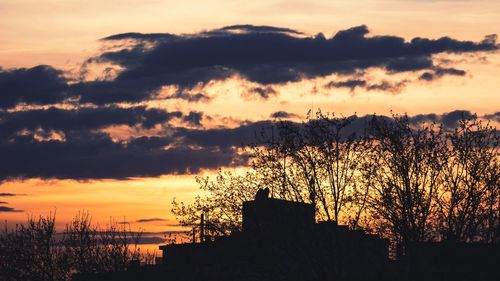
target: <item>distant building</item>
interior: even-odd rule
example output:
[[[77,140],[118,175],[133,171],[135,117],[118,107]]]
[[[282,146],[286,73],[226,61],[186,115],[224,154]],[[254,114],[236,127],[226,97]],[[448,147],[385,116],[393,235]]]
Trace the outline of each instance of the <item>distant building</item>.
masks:
[[[420,242],[418,243],[411,243],[404,249],[400,249],[398,255],[398,267],[403,276],[408,280],[422,280],[431,281],[435,280],[444,281],[465,281],[469,280],[494,281],[500,280],[500,244],[474,243],[429,242]]]
[[[243,219],[242,231],[228,236],[205,239],[203,216],[200,225],[201,238],[199,243],[172,244],[160,246],[163,256],[157,260],[157,266],[131,266],[127,272],[83,275],[76,275],[75,281],[119,281],[200,280],[206,281],[269,280],[314,280],[373,281],[377,280],[410,281],[500,281],[500,244],[427,242],[413,243],[399,248],[396,260],[389,259],[389,244],[388,240],[332,222],[316,222],[314,205],[269,198],[267,191],[260,190],[253,201],[244,202],[242,207]]]
[[[367,277],[374,281],[373,276],[385,276],[389,262],[388,255],[388,241],[373,235],[366,234],[362,231],[353,231],[344,226],[340,226],[333,222],[315,222],[315,210],[312,204],[294,202],[257,196],[256,200],[243,203],[243,221],[242,232],[200,243],[171,244],[159,247],[163,252],[163,267],[179,272],[189,272],[194,278],[203,276],[207,280],[222,278],[229,280],[258,275],[258,280],[314,280],[335,279],[341,277],[345,280],[362,280]]]

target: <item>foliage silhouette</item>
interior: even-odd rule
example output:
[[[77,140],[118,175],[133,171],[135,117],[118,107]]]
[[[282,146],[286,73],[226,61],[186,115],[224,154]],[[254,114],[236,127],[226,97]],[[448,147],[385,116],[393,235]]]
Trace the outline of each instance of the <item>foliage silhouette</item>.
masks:
[[[463,116],[454,129],[434,123],[417,123],[410,121],[406,115],[387,118],[374,115],[369,123],[359,124],[357,116],[340,117],[319,111],[315,114],[308,114],[307,120],[301,123],[277,120],[273,127],[265,128],[256,135],[260,141],[244,150],[250,155],[251,168],[243,173],[224,171],[220,170],[215,179],[197,177],[203,195],[196,197],[194,203],[188,204],[174,200],[172,211],[182,225],[194,227],[201,213],[208,214],[207,225],[213,230],[212,235],[228,235],[233,231],[241,229],[241,203],[251,199],[259,187],[268,187],[272,198],[315,204],[317,221],[335,221],[340,224],[346,224],[352,229],[362,229],[391,239],[393,248],[397,245],[403,247],[407,243],[430,241],[479,242],[498,243],[500,232],[500,199],[498,150],[500,138],[495,127],[474,117],[468,119]]]
[[[141,259],[151,260],[150,253],[141,253],[138,245],[142,232],[133,232],[123,224],[112,222],[104,228],[92,225],[91,216],[86,212],[80,212],[66,227],[60,234],[56,230],[56,217],[54,213],[45,217],[41,216],[37,218],[29,217],[27,223],[18,225],[13,229],[9,230],[6,225],[0,236],[0,280],[55,281],[70,280],[74,274],[89,274],[124,271],[130,266]]]

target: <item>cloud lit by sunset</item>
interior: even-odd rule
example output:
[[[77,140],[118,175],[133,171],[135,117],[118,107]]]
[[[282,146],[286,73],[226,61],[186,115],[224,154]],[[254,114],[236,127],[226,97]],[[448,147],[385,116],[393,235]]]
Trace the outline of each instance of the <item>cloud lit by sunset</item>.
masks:
[[[62,225],[82,210],[89,211],[96,222],[105,223],[111,218],[128,221],[133,227],[159,233],[181,230],[170,212],[173,197],[188,201],[199,192],[195,176],[214,175],[219,168],[242,172],[250,165],[242,147],[255,143],[256,132],[271,125],[272,120],[303,121],[309,110],[322,110],[344,116],[407,114],[414,122],[435,121],[451,125],[462,116],[475,116],[496,126],[500,123],[500,59],[497,35],[500,24],[500,2],[483,0],[458,1],[436,0],[374,0],[352,1],[337,0],[293,1],[140,1],[55,1],[0,1],[0,218],[10,224],[22,222],[29,216],[56,212]]]

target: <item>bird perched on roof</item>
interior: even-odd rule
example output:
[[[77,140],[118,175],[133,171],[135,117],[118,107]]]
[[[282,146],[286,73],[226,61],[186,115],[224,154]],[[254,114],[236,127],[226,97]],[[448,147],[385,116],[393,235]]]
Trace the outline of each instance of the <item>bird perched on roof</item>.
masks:
[[[269,188],[260,188],[257,192],[255,196],[255,200],[257,201],[260,201],[268,198],[270,192]]]

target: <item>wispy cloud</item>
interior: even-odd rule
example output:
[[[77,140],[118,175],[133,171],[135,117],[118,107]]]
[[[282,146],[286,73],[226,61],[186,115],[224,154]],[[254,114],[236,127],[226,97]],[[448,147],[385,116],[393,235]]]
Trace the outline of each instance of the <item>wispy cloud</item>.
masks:
[[[167,221],[167,219],[157,218],[143,218],[145,219],[140,219],[136,220],[137,223],[141,223],[156,222],[160,222]]]
[[[4,212],[7,213],[7,212],[11,213],[24,212],[23,210],[19,210],[9,207],[4,206],[0,206],[0,212]]]

